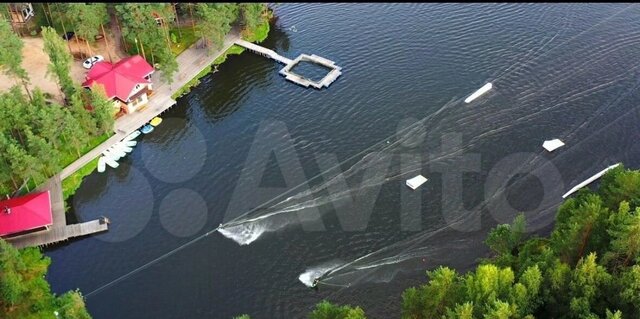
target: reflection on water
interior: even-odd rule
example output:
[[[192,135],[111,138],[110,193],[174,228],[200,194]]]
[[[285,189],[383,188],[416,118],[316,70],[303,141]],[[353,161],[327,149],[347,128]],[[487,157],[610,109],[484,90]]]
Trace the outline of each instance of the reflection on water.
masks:
[[[491,211],[484,200],[495,195],[484,193],[489,172],[501,160],[519,151],[528,154],[516,167],[545,170],[554,165],[560,172],[564,190],[607,166],[620,161],[633,168],[639,166],[638,92],[640,23],[636,17],[640,9],[624,4],[364,4],[337,4],[280,4],[276,12],[279,17],[263,45],[291,58],[303,53],[325,56],[344,68],[340,80],[326,90],[307,90],[285,80],[277,71],[282,67],[269,59],[249,53],[231,57],[165,115],[165,122],[139,144],[118,169],[89,175],[71,202],[79,221],[105,216],[111,218],[113,234],[87,238],[46,250],[53,261],[48,277],[55,292],[78,288],[88,293],[217,227],[224,219],[233,196],[248,201],[259,194],[234,194],[243,169],[267,165],[247,157],[262,122],[283,121],[291,141],[293,156],[267,166],[267,172],[254,181],[274,188],[282,186],[282,175],[297,160],[305,177],[321,176],[308,183],[326,231],[306,231],[297,223],[262,236],[245,247],[215,232],[143,270],[91,296],[86,303],[94,318],[229,318],[246,312],[256,318],[301,318],[321,299],[361,305],[371,318],[398,318],[401,290],[423,279],[425,270],[443,263],[463,271],[486,253],[481,242],[489,228],[506,216]],[[363,164],[344,180],[352,190],[366,183],[364,159],[371,147],[388,152],[392,159],[389,180],[375,183],[379,190],[365,231],[343,231],[339,212],[347,211],[332,202],[331,191],[321,187],[326,181],[320,160],[322,154],[335,156],[341,173]],[[416,231],[401,230],[403,176],[398,174],[401,153],[411,153],[423,159],[405,163],[405,167],[430,178],[420,189],[420,220]],[[503,189],[518,209],[526,210],[539,232],[548,231],[555,207],[538,207],[544,202],[540,186],[528,177]],[[332,278],[334,285],[351,284],[351,288],[335,287],[312,291],[299,281],[299,275],[340,259],[344,264],[371,253],[379,259],[366,259]],[[479,154],[479,170],[462,173],[462,202],[456,202],[438,165],[459,168],[458,156]],[[480,228],[473,231],[451,230],[439,232],[455,215],[444,207],[477,214]],[[421,142],[402,144],[413,136],[395,136],[399,123],[411,118],[421,123],[426,136]],[[488,81],[494,82],[494,90],[468,105],[458,102]],[[443,135],[459,132],[462,144],[449,152],[441,150]],[[562,139],[568,145],[551,154],[543,152],[541,142],[552,137]],[[175,213],[178,193],[194,199],[189,212]],[[191,173],[183,181],[163,178],[181,170]],[[107,239],[119,234],[128,237],[122,241]],[[177,223],[181,216],[194,223]],[[200,213],[206,202],[206,217]]]

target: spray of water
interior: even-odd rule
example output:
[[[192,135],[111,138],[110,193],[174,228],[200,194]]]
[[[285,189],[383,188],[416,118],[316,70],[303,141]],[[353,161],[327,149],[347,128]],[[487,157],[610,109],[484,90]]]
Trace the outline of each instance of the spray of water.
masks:
[[[306,269],[298,278],[302,283],[311,288],[315,279],[320,277],[327,272],[343,264],[343,262],[339,261],[333,261],[326,263],[322,264]]]

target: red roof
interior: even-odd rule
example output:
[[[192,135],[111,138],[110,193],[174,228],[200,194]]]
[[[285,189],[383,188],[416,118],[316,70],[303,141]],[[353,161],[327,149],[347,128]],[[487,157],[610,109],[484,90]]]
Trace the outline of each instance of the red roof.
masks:
[[[45,192],[31,194],[21,197],[9,199],[4,201],[0,201],[0,236],[12,234],[42,227],[52,225],[52,215],[49,190]]]
[[[154,72],[153,67],[149,64],[139,55],[135,55],[121,60],[114,64],[104,61],[99,62],[94,65],[88,73],[86,77],[87,80],[83,83],[83,87],[90,87],[96,83],[103,84],[108,98],[112,99],[115,97],[122,101],[126,102],[137,84],[141,84],[152,83],[144,78]]]

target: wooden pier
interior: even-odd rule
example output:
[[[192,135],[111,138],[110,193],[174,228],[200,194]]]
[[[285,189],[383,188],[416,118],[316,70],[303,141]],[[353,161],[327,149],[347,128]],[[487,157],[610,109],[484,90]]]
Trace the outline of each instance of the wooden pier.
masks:
[[[337,66],[334,61],[318,56],[314,54],[310,55],[302,54],[293,60],[284,57],[272,50],[238,38],[235,43],[240,46],[244,47],[250,51],[274,60],[285,65],[285,67],[278,72],[288,80],[302,86],[307,87],[311,86],[317,89],[321,89],[323,87],[327,87],[337,79],[342,74],[341,67]],[[319,81],[314,81],[304,77],[291,71],[291,69],[302,61],[307,61],[321,65],[331,70],[324,78]]]
[[[276,52],[272,50],[255,44],[241,39],[236,40],[236,44],[245,48],[253,52],[264,56],[272,59],[280,63],[287,65],[292,63],[293,61],[276,53]]]
[[[76,237],[80,237],[106,231],[109,229],[105,219],[100,219],[78,224],[67,225],[59,227],[54,227],[48,230],[41,231],[11,238],[5,239],[17,248],[44,246],[64,241]]]

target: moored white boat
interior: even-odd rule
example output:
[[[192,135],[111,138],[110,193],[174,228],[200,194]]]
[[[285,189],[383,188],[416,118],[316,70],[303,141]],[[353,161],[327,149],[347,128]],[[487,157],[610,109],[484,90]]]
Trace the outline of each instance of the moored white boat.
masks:
[[[116,161],[111,158],[107,157],[105,157],[105,161],[106,165],[107,165],[113,168],[116,168],[120,165]]]
[[[581,188],[589,184],[602,176],[608,171],[620,165],[620,163],[619,163],[612,165],[597,173],[574,187],[562,196],[563,199],[567,197],[577,191]]]
[[[117,154],[113,153],[110,149],[108,149],[104,151],[101,154],[107,158],[113,159],[115,161],[119,160],[122,157]]]
[[[128,153],[132,152],[133,149],[132,148],[127,146],[122,143],[118,143],[113,146],[113,147],[117,149],[126,153]]]
[[[137,145],[137,141],[123,141],[122,143],[127,146],[130,147],[135,147]]]
[[[126,153],[118,148],[112,146],[108,151],[117,156],[120,158],[125,157],[126,155]]]
[[[139,130],[136,130],[122,140],[125,141],[131,141],[138,137],[141,133]]]
[[[101,156],[98,161],[97,170],[101,173],[105,171],[106,166],[106,158],[103,156]]]

